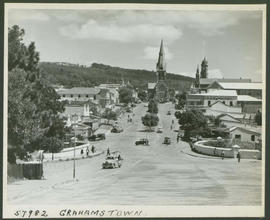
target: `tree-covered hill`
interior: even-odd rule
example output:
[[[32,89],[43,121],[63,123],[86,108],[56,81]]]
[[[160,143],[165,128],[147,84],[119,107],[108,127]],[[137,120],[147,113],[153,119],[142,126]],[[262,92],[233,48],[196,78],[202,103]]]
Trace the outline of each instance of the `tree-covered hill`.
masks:
[[[138,88],[147,89],[147,82],[156,82],[156,74],[154,71],[127,69],[117,67],[113,67],[108,65],[94,63],[89,67],[79,65],[64,63],[60,63],[44,62],[39,64],[42,76],[48,80],[50,84],[58,84],[62,85],[66,87],[85,86],[93,86],[98,85],[102,83],[120,83],[123,78],[125,82],[129,81],[133,85]],[[173,88],[180,91],[183,91],[189,88],[194,79],[193,78],[175,74],[167,73],[167,82],[170,88]]]

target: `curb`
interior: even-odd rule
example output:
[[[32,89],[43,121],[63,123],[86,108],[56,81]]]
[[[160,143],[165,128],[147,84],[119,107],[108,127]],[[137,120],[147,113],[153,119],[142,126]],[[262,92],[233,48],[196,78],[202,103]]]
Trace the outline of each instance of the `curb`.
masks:
[[[61,162],[70,161],[74,159],[72,158],[67,158],[63,159],[59,158],[60,159],[50,160],[45,161],[42,163],[49,163],[53,162],[51,163],[57,162]],[[87,157],[88,156],[79,157],[75,158],[75,160],[79,160],[91,158],[98,156],[101,156],[99,155],[104,154],[104,151],[98,153],[97,154],[91,155]]]

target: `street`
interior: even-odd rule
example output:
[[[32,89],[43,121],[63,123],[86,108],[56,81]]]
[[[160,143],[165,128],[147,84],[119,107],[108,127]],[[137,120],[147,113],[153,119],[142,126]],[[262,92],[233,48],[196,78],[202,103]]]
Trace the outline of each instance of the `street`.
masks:
[[[172,110],[172,115],[167,115],[168,110],[174,109],[172,103],[159,104],[159,127],[163,127],[163,133],[149,132],[142,132],[143,126],[141,120],[147,109],[142,102],[134,109],[135,116],[128,112],[118,121],[125,131],[121,133],[111,133],[106,136],[106,140],[95,142],[95,146],[98,151],[105,151],[109,147],[111,152],[120,150],[123,163],[121,168],[113,169],[100,169],[105,158],[105,154],[91,158],[76,160],[76,180],[72,180],[73,161],[44,162],[44,180],[25,180],[12,183],[7,186],[8,204],[58,204],[63,202],[67,204],[126,205],[239,205],[261,205],[261,160],[243,160],[238,164],[236,159],[222,159],[217,158],[195,157],[185,153],[181,150],[189,150],[189,144],[181,141],[176,142],[176,133],[171,128],[172,119],[174,122],[173,128],[178,129],[179,125]],[[135,145],[135,141],[141,138],[148,138],[150,146]],[[162,144],[165,136],[171,137],[172,142],[171,146]],[[133,119],[131,123],[127,123],[128,113]]]

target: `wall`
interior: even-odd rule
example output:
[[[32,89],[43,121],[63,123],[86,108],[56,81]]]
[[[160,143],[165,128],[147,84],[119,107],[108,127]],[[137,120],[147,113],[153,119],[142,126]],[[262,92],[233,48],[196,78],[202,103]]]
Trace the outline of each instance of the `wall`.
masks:
[[[224,157],[229,158],[234,158],[234,151],[230,148],[217,148],[209,146],[206,146],[202,144],[208,141],[199,141],[195,143],[194,142],[194,147],[198,153],[199,153],[212,156],[221,156],[222,151],[224,151]],[[215,151],[215,155],[214,153]]]
[[[243,150],[241,149],[239,150],[241,159],[259,159],[260,161],[262,154],[261,156],[261,152],[258,150]]]

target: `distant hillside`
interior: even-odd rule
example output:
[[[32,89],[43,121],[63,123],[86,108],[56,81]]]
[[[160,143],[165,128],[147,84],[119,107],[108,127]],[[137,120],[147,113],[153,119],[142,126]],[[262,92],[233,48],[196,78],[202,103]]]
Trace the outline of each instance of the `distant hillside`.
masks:
[[[40,67],[42,76],[48,80],[50,84],[60,84],[66,87],[85,86],[93,86],[98,85],[102,83],[121,83],[122,77],[125,81],[129,80],[132,85],[139,88],[146,89],[148,82],[156,82],[156,72],[152,71],[142,70],[126,69],[117,67],[113,67],[108,65],[94,63],[89,67],[71,64],[63,63],[40,62]],[[181,91],[188,89],[193,81],[193,78],[175,74],[167,73],[167,82],[169,87]]]

